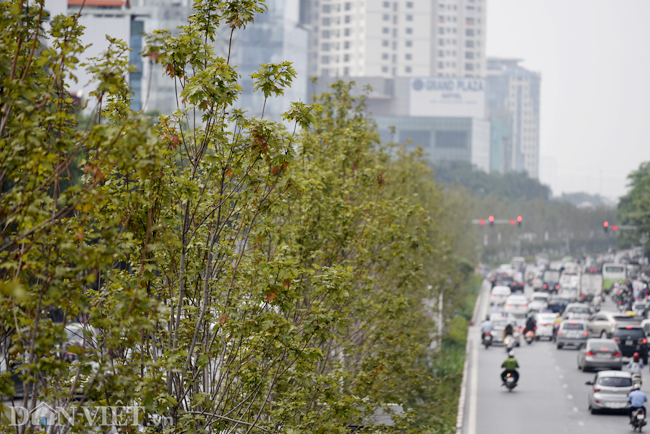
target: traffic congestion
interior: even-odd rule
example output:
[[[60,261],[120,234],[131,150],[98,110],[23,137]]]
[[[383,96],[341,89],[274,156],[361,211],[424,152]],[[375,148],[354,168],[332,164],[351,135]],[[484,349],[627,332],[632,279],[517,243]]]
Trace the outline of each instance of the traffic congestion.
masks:
[[[647,397],[643,385],[644,374],[650,376],[648,365],[648,335],[650,331],[650,278],[647,274],[647,260],[639,251],[629,250],[623,252],[554,260],[545,255],[536,256],[534,262],[527,262],[520,256],[485,273],[482,307],[477,323],[482,354],[477,359],[482,366],[488,358],[491,364],[480,369],[495,371],[498,367],[500,376],[485,393],[485,400],[490,396],[500,400],[498,393],[518,394],[546,390],[539,386],[548,374],[548,369],[531,369],[531,362],[520,364],[520,360],[533,355],[535,364],[542,363],[541,354],[550,354],[553,362],[564,361],[554,369],[567,373],[558,374],[564,388],[569,389],[568,379],[582,381],[582,397],[568,394],[574,415],[585,412],[591,416],[613,418],[622,429],[627,422],[631,430],[641,432],[647,423],[646,408]],[[590,419],[579,420],[576,427],[584,426]],[[568,366],[570,357],[574,359],[573,367]],[[502,352],[500,357],[488,352]],[[603,419],[593,419],[599,425]]]

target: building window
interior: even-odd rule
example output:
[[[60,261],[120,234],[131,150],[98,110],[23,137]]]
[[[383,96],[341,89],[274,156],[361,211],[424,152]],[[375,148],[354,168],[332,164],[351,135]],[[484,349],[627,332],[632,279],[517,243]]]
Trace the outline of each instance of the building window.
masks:
[[[474,65],[470,63],[466,63],[465,66],[465,70],[469,71],[473,71],[474,69]]]
[[[325,13],[329,13],[330,11],[330,5],[326,4],[324,5],[323,6],[323,12]]]
[[[397,43],[395,40],[393,43],[393,49],[396,50],[397,48]]]
[[[406,28],[406,32],[407,34],[411,34],[413,33],[413,29],[411,28]]]
[[[472,29],[466,29],[466,36],[474,36],[474,30]]]
[[[330,33],[329,30],[324,30],[322,33],[322,37],[323,39],[327,39],[330,37]]]
[[[350,15],[346,15],[344,21],[346,23],[350,23],[351,19]]]
[[[396,37],[397,37],[397,29],[393,29],[393,36]]]
[[[474,46],[474,42],[470,40],[466,40],[466,44],[465,44],[467,48],[473,48]]]
[[[329,51],[329,43],[323,43],[321,47],[321,50],[325,52]]]
[[[474,25],[474,19],[472,18],[466,18],[466,24],[469,25]]]
[[[346,2],[345,5],[345,10],[347,11],[351,9],[351,4],[350,2]]]
[[[349,69],[350,68],[346,67],[344,69],[344,74],[345,76],[349,76]]]
[[[406,54],[405,55],[406,60],[412,60],[412,54],[408,53]]]
[[[350,28],[346,28],[345,30],[344,28],[344,36],[349,36],[350,34]]]
[[[389,41],[387,40],[383,40],[382,42],[382,46],[387,47],[389,46]]]
[[[444,51],[440,50],[438,53],[439,58],[440,57],[444,57]]]
[[[350,43],[349,41],[345,41],[344,44],[344,49],[349,49],[350,47]]]
[[[393,23],[396,24],[397,24],[397,16],[394,16],[393,19]]]
[[[406,66],[405,68],[405,72],[407,73],[411,73],[412,71],[411,67],[410,66]]]
[[[398,56],[394,55],[392,57],[392,62],[395,63],[396,63],[397,59],[397,57]]]
[[[344,62],[349,62],[350,58],[349,54],[344,54]]]
[[[387,73],[389,68],[387,67],[389,66],[383,66],[382,68],[382,72]]]
[[[385,21],[389,21],[390,17],[388,14],[384,14],[383,16],[383,20]]]
[[[385,27],[382,30],[383,33],[385,34],[389,34],[389,28]]]
[[[440,68],[444,68],[444,63],[442,62],[438,62],[438,67]]]
[[[412,42],[411,40],[407,40],[405,43],[406,46],[408,47],[412,47]]]
[[[413,2],[406,2],[406,7],[409,8],[413,8]]]
[[[435,148],[456,149],[466,149],[468,140],[468,133],[465,131],[435,131]]]
[[[330,18],[328,17],[324,17],[322,20],[322,25],[325,26],[329,26],[330,24]]]
[[[431,132],[424,130],[400,130],[398,136],[400,143],[406,143],[410,140],[411,142],[408,146],[413,148],[419,146],[430,148],[430,142]]]
[[[439,28],[439,34],[444,34],[444,28]]]
[[[382,59],[387,60],[389,59],[389,54],[387,53],[383,53],[382,55]]]
[[[383,2],[383,7],[385,8],[389,8],[390,6],[390,2]]]
[[[438,45],[443,46],[444,46],[444,39],[439,39],[438,41]]]
[[[406,16],[406,20],[408,21],[412,21],[413,19],[413,15],[409,15],[411,14],[407,15]]]
[[[322,56],[321,59],[321,63],[324,64],[329,64],[329,56]]]
[[[468,59],[473,59],[474,57],[474,53],[472,52],[466,52],[465,54],[465,58]]]

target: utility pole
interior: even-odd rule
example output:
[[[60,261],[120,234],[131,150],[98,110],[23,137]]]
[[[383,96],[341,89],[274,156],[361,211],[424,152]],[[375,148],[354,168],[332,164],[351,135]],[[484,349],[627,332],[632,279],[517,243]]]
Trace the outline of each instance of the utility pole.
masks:
[[[439,307],[438,322],[438,348],[440,349],[442,348],[442,344],[443,322],[443,293],[441,289],[439,296],[439,304],[438,309]]]

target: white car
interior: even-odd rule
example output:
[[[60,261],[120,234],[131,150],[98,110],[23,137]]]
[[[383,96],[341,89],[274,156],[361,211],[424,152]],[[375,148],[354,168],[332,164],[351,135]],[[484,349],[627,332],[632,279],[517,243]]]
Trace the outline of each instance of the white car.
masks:
[[[552,341],[553,337],[553,325],[559,314],[548,312],[544,312],[542,313],[537,313],[535,317],[537,326],[536,335],[536,339],[547,338]]]
[[[540,293],[536,293],[532,295],[529,301],[528,307],[528,311],[539,312],[548,308],[549,293],[541,292]]]
[[[588,320],[591,316],[591,312],[588,306],[584,304],[575,303],[568,304],[563,313],[563,318],[567,319],[578,320]]]
[[[505,303],[507,299],[511,294],[511,289],[506,286],[496,286],[491,290],[490,300],[490,304],[501,305]]]
[[[504,312],[509,313],[517,317],[521,317],[525,316],[528,312],[528,301],[524,295],[517,294],[509,296],[506,300],[504,308]]]

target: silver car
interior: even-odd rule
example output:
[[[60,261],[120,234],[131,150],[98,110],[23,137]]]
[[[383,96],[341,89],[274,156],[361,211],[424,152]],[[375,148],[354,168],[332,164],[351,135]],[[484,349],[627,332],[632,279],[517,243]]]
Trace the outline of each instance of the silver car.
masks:
[[[583,321],[563,321],[560,325],[556,335],[556,343],[557,349],[561,349],[565,346],[574,346],[580,349],[585,345],[588,339],[589,333],[587,328],[587,324]]]
[[[632,378],[630,372],[618,371],[602,371],[597,373],[593,381],[586,382],[585,384],[591,386],[588,396],[588,405],[591,413],[595,414],[602,410],[626,410],[629,406],[627,399],[632,387]]]
[[[577,303],[568,304],[563,313],[563,318],[568,319],[583,320],[587,320],[591,317],[591,312],[589,306],[585,304]]]
[[[615,341],[608,339],[597,339],[589,339],[584,347],[580,349],[577,359],[578,366],[583,372],[591,369],[600,368],[604,368],[618,370],[622,370],[622,355],[620,349]]]
[[[511,319],[492,319],[493,329],[491,333],[493,339],[493,343],[503,343],[504,337],[504,331],[507,324],[512,324],[513,328],[513,337],[515,341],[515,344],[518,348],[521,344],[521,327],[517,325],[515,321]]]

